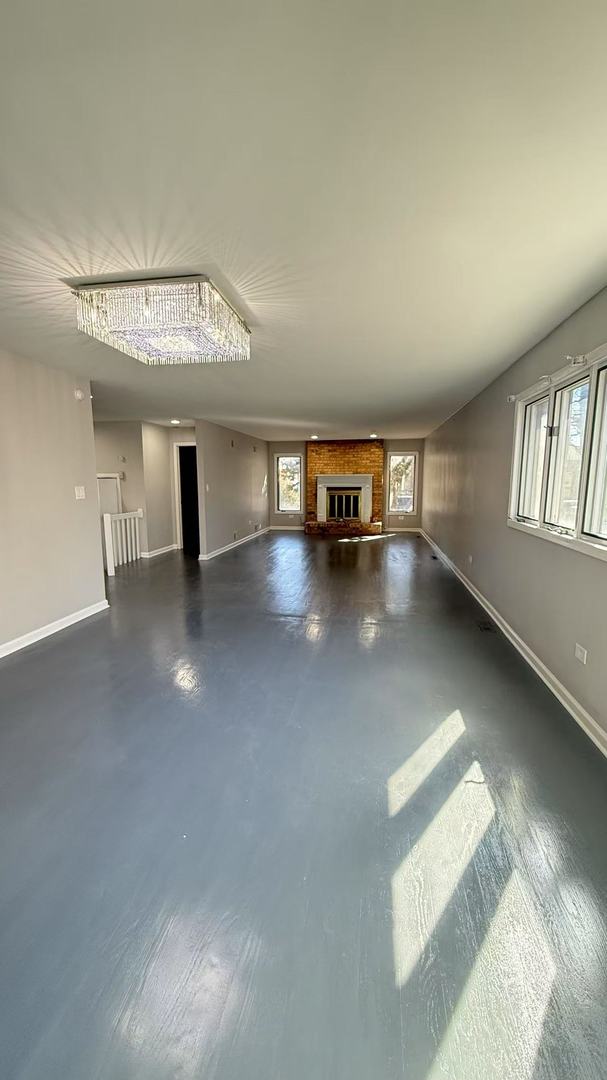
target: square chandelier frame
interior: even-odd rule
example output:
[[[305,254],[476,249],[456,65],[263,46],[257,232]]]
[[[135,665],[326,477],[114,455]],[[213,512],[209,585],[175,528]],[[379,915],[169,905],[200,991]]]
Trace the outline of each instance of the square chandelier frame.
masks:
[[[250,359],[250,330],[244,321],[207,275],[122,281],[73,286],[72,291],[77,300],[77,329],[149,366],[236,362]]]

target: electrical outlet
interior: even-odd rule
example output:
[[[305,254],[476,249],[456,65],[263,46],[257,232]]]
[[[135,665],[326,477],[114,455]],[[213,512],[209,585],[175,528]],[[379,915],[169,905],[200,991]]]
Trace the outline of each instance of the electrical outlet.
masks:
[[[473,557],[472,554],[469,554],[467,560],[469,565],[472,565],[473,561]]]
[[[574,652],[576,657],[582,664],[586,665],[587,659],[587,650],[583,646],[576,642]]]
[[[236,530],[233,534],[233,538],[235,542],[237,538],[237,533]]]
[[[76,500],[83,500],[86,498],[85,487],[83,486],[75,486],[75,496]]]

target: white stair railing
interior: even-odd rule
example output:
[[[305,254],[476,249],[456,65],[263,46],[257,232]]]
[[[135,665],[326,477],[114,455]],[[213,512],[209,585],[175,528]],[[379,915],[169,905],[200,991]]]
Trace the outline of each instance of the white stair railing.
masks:
[[[141,555],[139,522],[143,517],[143,509],[133,511],[113,514],[103,513],[103,526],[105,565],[108,576],[114,576],[116,567],[139,559]]]

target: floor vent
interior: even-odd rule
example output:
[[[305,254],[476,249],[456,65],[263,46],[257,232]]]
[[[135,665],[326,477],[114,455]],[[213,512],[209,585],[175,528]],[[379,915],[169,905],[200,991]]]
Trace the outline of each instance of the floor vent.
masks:
[[[481,620],[477,623],[478,629],[482,632],[491,633],[495,634],[497,632],[497,628],[493,622],[489,620]]]

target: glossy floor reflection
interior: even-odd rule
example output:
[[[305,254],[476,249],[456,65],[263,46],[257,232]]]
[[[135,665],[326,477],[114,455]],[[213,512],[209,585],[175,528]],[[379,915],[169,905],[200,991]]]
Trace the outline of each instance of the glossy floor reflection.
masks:
[[[597,1080],[607,1075],[607,844],[607,763],[500,634],[480,633],[481,611],[420,538],[404,535],[366,544],[345,544],[294,534],[270,534],[204,565],[173,554],[120,570],[111,586],[111,610],[0,662],[0,852],[0,1076],[9,1080]]]

